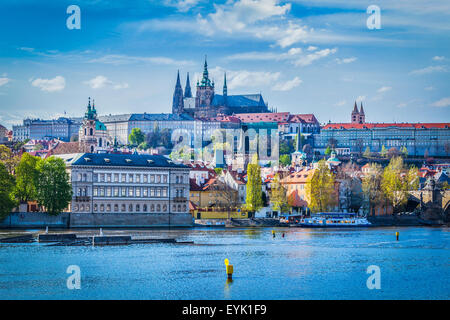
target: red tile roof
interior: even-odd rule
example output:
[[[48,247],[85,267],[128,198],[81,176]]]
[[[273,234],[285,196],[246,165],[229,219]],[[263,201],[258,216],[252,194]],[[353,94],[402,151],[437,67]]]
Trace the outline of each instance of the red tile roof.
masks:
[[[253,113],[235,114],[235,117],[239,118],[242,122],[287,122],[289,118],[290,114],[289,112],[285,112],[281,113]]]
[[[330,123],[321,128],[325,130],[328,129],[363,129],[386,128],[390,127],[405,128],[414,128],[419,129],[424,128],[429,129],[433,128],[446,129],[450,127],[450,123],[367,123],[363,124],[341,123]]]

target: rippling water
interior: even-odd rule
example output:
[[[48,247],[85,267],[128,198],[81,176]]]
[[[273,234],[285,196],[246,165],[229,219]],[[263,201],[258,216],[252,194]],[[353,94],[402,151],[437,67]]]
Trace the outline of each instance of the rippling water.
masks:
[[[355,230],[332,230],[288,228],[275,229],[276,237],[272,239],[271,228],[258,229],[114,230],[103,230],[104,234],[131,234],[137,236],[173,237],[179,240],[193,240],[196,244],[144,244],[124,246],[88,247],[53,247],[46,244],[0,244],[0,299],[450,299],[450,233],[448,228],[379,228]],[[69,265],[78,265],[81,270],[81,290],[67,290],[66,282],[69,275],[65,271]],[[366,272],[368,265],[378,265],[381,270],[381,290],[369,290],[365,283],[369,276]],[[234,267],[233,282],[227,284],[224,263],[226,257]],[[13,235],[11,231],[0,231],[0,237]],[[400,230],[400,241],[395,241],[395,233]],[[94,231],[82,231],[88,234]]]

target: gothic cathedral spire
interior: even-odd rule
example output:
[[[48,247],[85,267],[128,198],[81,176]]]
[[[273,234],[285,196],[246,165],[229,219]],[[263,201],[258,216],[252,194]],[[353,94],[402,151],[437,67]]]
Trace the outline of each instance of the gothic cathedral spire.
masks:
[[[182,114],[184,111],[183,90],[181,84],[179,73],[179,71],[178,70],[177,76],[177,80],[173,96],[172,113],[175,114]]]
[[[190,83],[189,73],[188,71],[187,76],[186,85],[184,95],[185,98],[192,98],[192,93]]]
[[[224,79],[223,92],[223,96],[226,97],[227,95],[227,84],[226,75],[226,71],[224,74]]]

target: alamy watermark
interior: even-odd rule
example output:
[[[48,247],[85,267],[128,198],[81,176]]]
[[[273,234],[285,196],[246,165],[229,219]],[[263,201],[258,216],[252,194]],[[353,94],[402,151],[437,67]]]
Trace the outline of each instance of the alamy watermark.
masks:
[[[77,290],[81,289],[81,271],[79,266],[77,265],[70,265],[65,272],[71,275],[67,278],[66,284],[68,289],[71,290],[77,289]]]
[[[370,290],[377,289],[381,289],[381,271],[379,266],[375,265],[370,265],[367,269],[366,273],[371,275],[368,278],[366,282],[367,288]]]
[[[67,18],[66,23],[66,25],[69,30],[77,29],[81,29],[81,10],[79,6],[75,5],[71,5],[67,7],[66,13],[71,15]]]
[[[379,6],[375,5],[370,5],[367,9],[367,14],[371,15],[367,18],[366,24],[368,29],[370,30],[377,29],[381,29],[381,10]]]

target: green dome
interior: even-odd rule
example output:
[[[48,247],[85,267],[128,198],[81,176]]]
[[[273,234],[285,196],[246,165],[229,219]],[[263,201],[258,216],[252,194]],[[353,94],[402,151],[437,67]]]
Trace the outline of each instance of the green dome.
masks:
[[[104,125],[101,121],[97,120],[96,123],[96,130],[106,131],[107,129],[105,125],[105,123]]]

